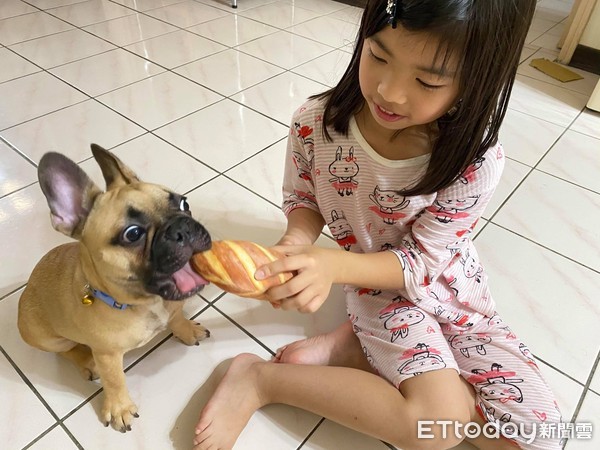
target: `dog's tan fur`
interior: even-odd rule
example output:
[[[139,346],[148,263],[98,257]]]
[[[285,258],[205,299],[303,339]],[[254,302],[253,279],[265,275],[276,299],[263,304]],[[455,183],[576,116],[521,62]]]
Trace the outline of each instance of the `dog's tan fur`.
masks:
[[[75,187],[70,194],[45,192],[50,206],[54,228],[80,241],[62,245],[53,249],[42,258],[33,271],[19,302],[18,328],[26,343],[45,351],[59,353],[76,364],[84,377],[91,380],[100,377],[103,386],[105,398],[101,411],[101,421],[123,432],[131,429],[132,418],[137,417],[137,408],[129,396],[125,381],[123,358],[125,352],[142,346],[167,327],[185,344],[193,345],[208,336],[208,331],[199,324],[185,318],[182,313],[183,301],[167,301],[154,293],[148,292],[142,280],[149,269],[152,239],[168,217],[180,213],[174,210],[172,194],[162,186],[140,182],[133,172],[114,156],[99,147],[93,147],[94,155],[101,167],[107,183],[107,191],[103,192],[82,172],[74,172],[74,179],[81,178],[81,192]],[[133,206],[149,220],[147,242],[143,245],[131,246],[115,244],[115,236],[119,236],[127,219],[127,210]],[[88,284],[129,306],[123,310],[116,309],[97,299],[90,304],[83,304]],[[58,198],[62,195],[80,196],[72,201],[81,206],[75,219],[60,211],[61,207],[54,204],[53,195]],[[41,185],[46,174],[40,173]]]

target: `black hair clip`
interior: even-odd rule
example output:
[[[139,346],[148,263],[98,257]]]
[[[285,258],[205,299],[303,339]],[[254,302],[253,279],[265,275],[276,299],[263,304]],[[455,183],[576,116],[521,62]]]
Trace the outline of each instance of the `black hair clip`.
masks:
[[[398,0],[388,0],[387,4],[386,11],[390,16],[389,20],[388,18],[388,22],[394,30],[395,27],[396,29],[397,23],[399,10],[398,5]]]

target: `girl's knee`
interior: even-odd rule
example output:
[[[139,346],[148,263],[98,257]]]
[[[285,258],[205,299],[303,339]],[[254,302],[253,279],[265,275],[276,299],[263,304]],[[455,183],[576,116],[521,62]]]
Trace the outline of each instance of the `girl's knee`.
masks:
[[[559,411],[550,407],[549,411],[543,418],[529,413],[536,408],[523,408],[521,404],[514,408],[504,410],[503,416],[511,420],[499,420],[489,413],[492,408],[486,409],[484,404],[479,405],[485,412],[475,421],[481,425],[482,436],[486,436],[497,443],[493,448],[503,449],[542,450],[558,450],[562,448],[560,436],[558,436],[559,426],[562,420]]]
[[[458,430],[465,422],[450,420],[424,420],[418,422],[416,427],[411,428],[411,438],[395,445],[400,448],[408,450],[443,450],[453,448],[462,442],[464,438],[461,434],[456,432],[455,424],[459,424]]]
[[[459,402],[454,404],[440,401],[439,403],[431,407],[427,408],[417,415],[411,424],[407,424],[410,430],[408,442],[403,443],[400,448],[420,450],[432,450],[449,449],[454,447],[464,440],[464,436],[459,432],[470,420],[470,412],[468,407]]]
[[[400,384],[400,389],[404,394],[411,412],[410,420],[401,425],[409,432],[403,434],[408,441],[398,446],[401,448],[422,450],[452,448],[460,443],[464,438],[455,431],[471,421],[472,398],[466,395],[456,371],[447,369],[425,373]]]

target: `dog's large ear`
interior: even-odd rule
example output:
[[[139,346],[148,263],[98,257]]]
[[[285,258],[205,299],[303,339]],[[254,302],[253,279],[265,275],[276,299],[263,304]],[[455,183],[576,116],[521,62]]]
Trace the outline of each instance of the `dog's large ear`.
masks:
[[[79,239],[82,233],[83,227],[96,198],[102,191],[77,164],[62,154],[52,152],[44,154],[38,165],[38,177],[41,188],[47,200],[50,209],[52,226],[57,230],[68,236]]]
[[[101,168],[106,184],[106,189],[109,190],[113,188],[140,181],[136,174],[118,158],[113,154],[96,144],[91,144],[92,153],[95,159]]]

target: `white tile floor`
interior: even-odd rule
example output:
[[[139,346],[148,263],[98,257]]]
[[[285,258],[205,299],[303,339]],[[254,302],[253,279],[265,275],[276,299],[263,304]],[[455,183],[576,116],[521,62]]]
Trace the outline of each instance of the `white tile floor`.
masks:
[[[281,344],[331,329],[346,318],[339,288],[321,310],[312,316],[274,311],[263,303],[224,294],[211,286],[187,305],[187,313],[195,315],[212,331],[212,337],[197,347],[185,347],[166,333],[126,357],[128,386],[142,413],[126,435],[104,428],[97,419],[100,385],[82,380],[71,364],[23,344],[16,329],[16,304],[35,262],[50,248],[67,240],[51,228],[46,204],[36,180],[36,163],[46,150],[65,152],[101,183],[98,167],[90,159],[89,142],[95,142],[111,149],[148,181],[162,183],[188,195],[195,216],[206,224],[216,238],[237,238],[272,244],[284,230],[284,219],[279,210],[281,173],[288,122],[294,109],[308,96],[336,82],[348,61],[360,9],[328,0],[239,0],[239,8],[232,11],[227,0],[1,0],[0,5],[0,352],[0,448],[6,449],[190,449],[193,426],[227,359],[246,350],[268,357]],[[531,57],[552,57],[570,7],[570,1],[541,0],[530,31],[502,135],[509,161],[499,188],[478,229],[477,244],[489,270],[499,310],[534,351],[568,421],[600,423],[600,372],[596,372],[600,354],[600,226],[600,115],[583,107],[599,77],[585,72],[582,80],[564,85],[527,66]],[[236,449],[387,449],[387,445],[291,407],[272,406],[256,413],[237,443]],[[600,448],[598,430],[593,440],[570,439],[567,450]],[[333,245],[324,235],[320,244]]]

